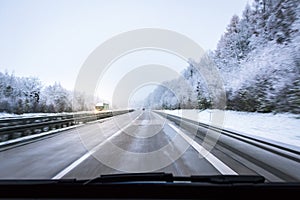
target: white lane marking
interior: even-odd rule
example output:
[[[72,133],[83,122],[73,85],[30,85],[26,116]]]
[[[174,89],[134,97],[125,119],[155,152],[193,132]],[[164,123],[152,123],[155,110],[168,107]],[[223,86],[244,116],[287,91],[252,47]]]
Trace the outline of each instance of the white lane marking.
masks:
[[[200,154],[217,169],[221,174],[230,175],[238,175],[237,173],[220,160],[208,151],[203,147],[188,136],[179,129],[172,124],[168,123],[168,125],[184,138],[196,151]]]
[[[123,132],[126,128],[127,128],[143,114],[142,112],[141,114],[137,116],[137,117],[124,127],[112,135],[92,149],[77,160],[75,161],[70,165],[53,177],[52,179],[60,179],[76,167],[90,156],[94,153],[102,146],[108,141],[112,139]]]
[[[74,162],[69,166],[62,171],[52,178],[53,179],[59,179],[66,175],[68,173],[77,166],[85,160],[91,155],[92,155],[92,152],[91,151],[85,154],[79,159]]]

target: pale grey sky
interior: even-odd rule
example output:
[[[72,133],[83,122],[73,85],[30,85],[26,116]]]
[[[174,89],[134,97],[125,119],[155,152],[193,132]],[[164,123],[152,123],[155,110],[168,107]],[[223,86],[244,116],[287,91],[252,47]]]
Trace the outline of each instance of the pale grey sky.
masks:
[[[206,50],[215,48],[218,41],[233,14],[241,15],[242,11],[249,0],[150,0],[89,0],[85,1],[73,0],[0,0],[0,71],[8,70],[19,76],[37,76],[46,84],[51,84],[56,81],[72,91],[80,67],[91,52],[104,41],[120,33],[140,28],[157,28],[168,29],[183,34],[192,39]],[[178,62],[179,67],[185,67],[183,63]],[[142,63],[139,55],[138,64]]]

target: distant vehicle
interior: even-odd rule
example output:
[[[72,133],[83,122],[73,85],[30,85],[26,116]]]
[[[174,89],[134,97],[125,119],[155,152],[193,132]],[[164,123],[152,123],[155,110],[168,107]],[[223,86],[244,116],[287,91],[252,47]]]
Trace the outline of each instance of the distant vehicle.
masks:
[[[143,111],[145,111],[145,108],[142,108]]]
[[[95,107],[96,112],[97,111],[108,110],[109,108],[109,104],[108,103],[100,102],[101,103],[97,103]]]

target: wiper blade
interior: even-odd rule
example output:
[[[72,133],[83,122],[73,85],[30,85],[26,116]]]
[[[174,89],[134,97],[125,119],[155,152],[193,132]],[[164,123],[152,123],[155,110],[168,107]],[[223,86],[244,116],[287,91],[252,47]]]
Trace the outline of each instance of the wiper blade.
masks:
[[[99,177],[97,177],[86,182],[83,184],[98,183],[104,183],[123,182],[136,182],[141,181],[145,182],[156,181],[173,182],[174,180],[174,178],[172,174],[170,173],[126,173],[124,174],[114,174],[102,175]]]
[[[187,182],[212,183],[217,184],[223,184],[246,183],[264,183],[266,179],[262,176],[254,175],[225,175],[203,176],[174,176],[170,173],[128,173],[124,174],[116,174],[102,175],[93,179],[87,181],[83,184],[104,183],[109,183],[132,182]]]

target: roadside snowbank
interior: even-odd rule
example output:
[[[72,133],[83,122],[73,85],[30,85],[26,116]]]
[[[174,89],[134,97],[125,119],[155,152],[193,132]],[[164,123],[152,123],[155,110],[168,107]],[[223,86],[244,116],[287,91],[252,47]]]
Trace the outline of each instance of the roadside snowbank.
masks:
[[[18,118],[23,118],[38,117],[51,116],[62,115],[77,114],[92,113],[95,111],[83,111],[81,112],[70,112],[54,113],[26,113],[18,115],[19,114],[14,114],[2,112],[0,112],[0,119],[15,118],[13,119]]]
[[[246,135],[254,136],[286,144],[295,146],[300,147],[300,115],[291,114],[285,113],[287,114],[257,113],[246,112],[230,111],[224,111],[225,115],[223,126],[223,128],[234,131],[237,131]],[[194,110],[184,110],[184,117],[201,122],[211,124],[211,116],[214,110],[206,110],[202,111]],[[163,110],[163,112],[174,115],[178,116],[182,116],[183,110]],[[198,116],[198,118],[196,119],[190,116]]]

